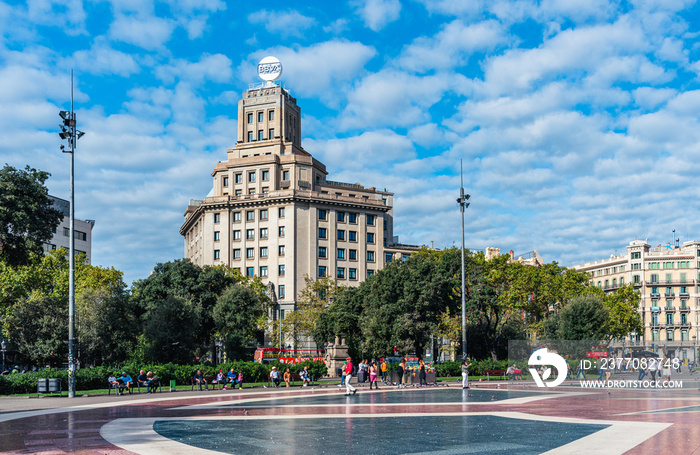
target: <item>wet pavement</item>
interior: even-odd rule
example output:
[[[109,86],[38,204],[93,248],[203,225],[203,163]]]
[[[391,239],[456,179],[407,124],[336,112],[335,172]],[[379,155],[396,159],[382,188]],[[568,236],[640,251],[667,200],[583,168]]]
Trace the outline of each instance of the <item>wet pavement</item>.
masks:
[[[243,453],[247,455],[267,453],[313,454],[320,453],[427,453],[450,454],[487,453],[499,454],[580,453],[675,453],[700,454],[700,392],[696,387],[672,390],[583,389],[574,385],[541,389],[527,382],[514,384],[477,384],[467,391],[454,386],[400,389],[386,387],[376,391],[361,389],[353,396],[347,396],[334,386],[287,389],[161,393],[146,395],[63,398],[0,398],[0,453],[196,454],[205,453]]]

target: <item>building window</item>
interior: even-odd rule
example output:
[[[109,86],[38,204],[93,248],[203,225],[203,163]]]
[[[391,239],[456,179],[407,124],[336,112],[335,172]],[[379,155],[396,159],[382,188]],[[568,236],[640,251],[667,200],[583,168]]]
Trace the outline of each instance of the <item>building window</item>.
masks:
[[[240,240],[241,238],[241,230],[234,230],[233,233],[233,240]]]
[[[268,220],[268,211],[267,209],[263,209],[261,210],[260,211],[260,220],[264,221]]]
[[[267,187],[262,187],[262,194],[268,194],[269,192],[269,188]]]
[[[348,215],[348,219],[349,223],[356,224],[357,220],[357,214],[353,213],[349,213]]]
[[[337,275],[336,275],[338,279],[344,279],[345,277],[345,268],[341,267],[338,267],[337,270]]]
[[[368,226],[369,225],[374,225],[375,221],[375,216],[373,215],[367,215],[366,217]]]
[[[674,341],[674,330],[670,329],[672,330],[666,330],[666,340],[669,341]]]
[[[233,259],[240,259],[241,257],[241,250],[239,249],[233,249]]]
[[[349,268],[348,271],[348,278],[351,280],[356,280],[357,278],[357,269],[353,268]]]
[[[255,237],[255,230],[253,229],[247,229],[246,232],[246,238],[249,240],[253,240]]]
[[[671,313],[667,313],[666,316],[666,324],[669,325],[673,325],[673,314]]]
[[[268,110],[268,119],[269,121],[273,121],[275,117],[275,112],[274,110],[270,110],[269,112]]]
[[[640,276],[638,275],[634,275],[633,278],[633,283],[635,284],[639,284],[641,283]]]
[[[325,228],[319,228],[319,237],[320,239],[324,239],[327,238],[327,229]]]
[[[278,255],[280,256],[284,256],[285,254],[285,245],[279,245],[278,248]]]
[[[393,258],[393,254],[391,253],[385,253],[385,263],[387,263],[391,262]]]
[[[641,257],[641,252],[632,252],[631,255],[631,259],[640,259]]]
[[[278,268],[278,275],[280,276],[284,276],[285,274],[285,265],[279,265]]]
[[[251,188],[248,190],[248,194],[250,195],[254,195],[256,192],[255,188]]]
[[[282,173],[282,180],[285,181],[289,181],[290,179],[290,172],[287,170],[283,170]]]
[[[258,129],[258,141],[260,141],[264,140],[264,132],[261,128],[259,131]]]
[[[269,181],[269,171],[267,170],[263,170],[261,174],[261,177],[263,181]]]
[[[357,240],[357,231],[348,231],[348,240],[351,242],[356,242]]]
[[[254,267],[246,267],[246,276],[250,277],[254,277]]]
[[[279,298],[283,299],[286,295],[286,292],[285,285],[280,285],[279,284],[278,289]]]
[[[262,239],[266,239],[268,236],[268,228],[260,228],[260,238]]]
[[[248,113],[247,116],[247,123],[253,123],[253,113]]]
[[[280,207],[278,210],[278,217],[280,218],[284,218],[285,216],[285,209],[284,207]]]
[[[337,259],[345,259],[345,249],[338,249],[337,252]]]
[[[250,183],[254,183],[256,180],[256,175],[254,171],[252,171],[248,173],[248,182]]]
[[[367,242],[370,243],[374,243],[375,236],[374,233],[367,233]]]
[[[372,251],[367,251],[367,261],[370,262],[374,262],[374,252]]]
[[[278,231],[278,236],[281,237],[285,237],[285,226],[279,226]]]
[[[350,249],[349,252],[348,259],[352,261],[357,260],[357,250],[353,249]]]
[[[220,213],[215,213],[214,216],[214,223],[216,224],[220,223]]]
[[[275,135],[274,131],[275,132],[274,128],[270,128],[268,131],[268,139],[274,139]]]
[[[318,269],[318,277],[321,278],[326,277],[326,266],[319,266]]]
[[[261,111],[259,111],[258,114],[258,122],[263,122],[264,120],[264,113]]]
[[[249,260],[250,259],[254,258],[254,248],[247,248],[246,251],[246,256]]]
[[[326,258],[327,256],[327,251],[326,247],[319,247],[318,250],[318,257],[321,258]]]
[[[345,240],[345,231],[343,230],[338,230],[337,233],[337,239],[340,240]]]
[[[250,211],[246,211],[246,220],[249,221],[254,221],[255,219],[255,211],[253,210],[248,210]]]
[[[218,250],[214,250],[214,259],[216,260],[220,259],[220,250],[216,249]]]
[[[368,278],[374,275],[374,270],[368,269],[366,272],[366,277]]]
[[[318,216],[319,220],[326,220],[327,216],[327,211],[322,209],[323,210],[318,210]]]
[[[253,140],[253,133],[252,131],[248,131],[247,134],[247,140],[248,142],[252,142]]]
[[[242,190],[238,189],[239,190],[235,190],[235,196],[242,196]]]
[[[220,241],[220,231],[214,231],[214,241],[216,242]]]
[[[659,282],[659,275],[657,274],[651,274],[651,283],[656,284]]]
[[[67,237],[70,236],[70,229],[66,227],[64,227],[63,230],[63,235]]]
[[[85,232],[77,231],[78,230],[74,231],[74,236],[76,240],[85,241],[87,240],[87,235]]]
[[[339,211],[337,212],[336,213],[336,218],[338,222],[344,222],[345,220],[345,212]]]
[[[266,247],[260,247],[260,258],[267,258],[268,256],[268,248]]]
[[[239,184],[243,183],[243,180],[242,173],[236,173],[234,177],[236,185],[237,184]]]
[[[229,185],[229,179],[228,177],[224,177],[223,180],[223,187],[228,187]]]

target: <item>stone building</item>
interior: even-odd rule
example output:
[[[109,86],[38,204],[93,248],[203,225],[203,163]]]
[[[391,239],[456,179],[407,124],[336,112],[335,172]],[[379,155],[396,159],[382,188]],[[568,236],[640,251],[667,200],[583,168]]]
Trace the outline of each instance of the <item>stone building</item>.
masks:
[[[679,242],[651,247],[646,241],[634,240],[628,245],[624,254],[611,256],[601,260],[573,266],[576,270],[588,272],[592,283],[606,292],[611,292],[630,283],[641,293],[641,303],[639,308],[644,327],[644,333],[632,334],[624,340],[616,340],[613,345],[621,350],[626,351],[630,348],[640,347],[658,352],[666,351],[671,357],[694,360],[697,352],[700,323],[700,292],[698,288],[700,284],[700,241],[688,241],[679,246]]]
[[[355,183],[345,183],[328,180],[326,166],[303,149],[301,141],[301,113],[295,98],[283,87],[269,82],[252,86],[243,94],[238,106],[237,142],[227,153],[227,159],[216,164],[212,173],[213,189],[204,200],[191,200],[184,214],[185,219],[180,231],[184,238],[184,255],[199,266],[223,264],[239,269],[243,275],[260,277],[271,284],[277,306],[273,318],[284,317],[285,312],[294,310],[298,293],[305,287],[304,276],[313,278],[332,277],[341,284],[355,286],[384,266],[387,261],[404,257],[420,247],[399,244],[393,233],[393,193]]]

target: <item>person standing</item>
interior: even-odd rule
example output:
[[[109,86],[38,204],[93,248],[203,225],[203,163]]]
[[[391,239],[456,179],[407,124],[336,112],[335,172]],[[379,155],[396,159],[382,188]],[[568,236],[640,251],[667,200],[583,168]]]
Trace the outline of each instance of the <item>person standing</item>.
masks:
[[[387,381],[387,368],[388,370],[386,359],[382,359],[380,367],[382,375],[382,380],[386,385]]]
[[[419,359],[419,379],[420,387],[425,387],[427,386],[426,375],[426,368],[423,359]]]
[[[290,387],[291,373],[289,368],[287,368],[284,373],[283,375],[283,379],[285,383],[287,388],[289,388]]]
[[[405,373],[405,363],[404,359],[401,359],[401,361],[399,364],[398,369],[397,367],[398,382],[397,384],[399,388],[403,387],[403,377]]]
[[[375,363],[371,363],[369,367],[369,374],[370,385],[369,387],[371,391],[373,384],[376,389],[378,389],[377,380],[377,367]]]
[[[351,357],[347,357],[347,363],[345,367],[345,375],[346,391],[346,395],[356,394],[356,390],[351,384],[352,374],[353,370],[353,366]]]
[[[468,377],[469,375],[469,369],[472,365],[471,361],[468,364],[468,359],[464,359],[461,366],[462,378],[462,388],[464,389],[468,389],[469,387]]]
[[[346,375],[347,360],[343,362],[343,364],[341,374],[341,379],[340,383],[338,387],[341,388],[343,387],[345,383]]]

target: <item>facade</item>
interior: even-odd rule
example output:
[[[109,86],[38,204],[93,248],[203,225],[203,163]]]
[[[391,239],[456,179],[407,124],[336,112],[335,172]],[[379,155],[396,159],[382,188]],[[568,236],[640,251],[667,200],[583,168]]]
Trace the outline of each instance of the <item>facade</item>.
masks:
[[[627,247],[627,253],[619,256],[613,255],[607,259],[574,266],[576,270],[589,272],[592,283],[607,292],[611,292],[627,284],[632,284],[641,294],[640,312],[644,326],[644,334],[631,334],[627,340],[617,340],[614,346],[624,351],[628,348],[640,347],[657,352],[666,349],[670,357],[695,360],[698,349],[700,322],[700,241],[689,241],[682,244],[650,246],[646,241],[634,240]]]
[[[44,251],[47,252],[63,247],[68,251],[70,239],[70,206],[68,201],[48,195],[53,202],[53,208],[61,212],[63,217],[59,225],[53,229],[53,235],[49,242],[44,244]],[[91,264],[91,246],[92,232],[95,222],[94,220],[84,220],[74,219],[74,227],[75,241],[74,246],[76,254],[84,253],[87,258],[87,263]]]
[[[287,90],[271,82],[249,87],[238,104],[238,139],[235,146],[227,151],[227,160],[217,164],[212,172],[213,190],[204,200],[191,200],[185,212],[180,234],[184,236],[184,256],[197,265],[225,265],[238,269],[243,275],[261,277],[271,290],[277,309],[272,317],[284,317],[284,313],[295,309],[296,296],[305,286],[304,276],[313,278],[332,277],[341,284],[355,286],[384,266],[386,262],[417,251],[419,247],[399,244],[393,233],[392,193],[362,186],[358,183],[342,183],[328,180],[326,167],[303,149],[301,143],[301,114],[295,100]]]

